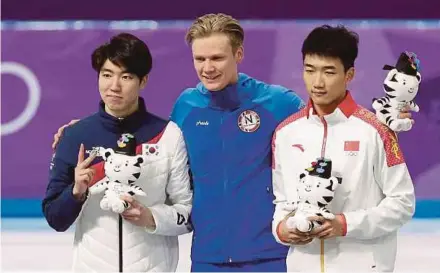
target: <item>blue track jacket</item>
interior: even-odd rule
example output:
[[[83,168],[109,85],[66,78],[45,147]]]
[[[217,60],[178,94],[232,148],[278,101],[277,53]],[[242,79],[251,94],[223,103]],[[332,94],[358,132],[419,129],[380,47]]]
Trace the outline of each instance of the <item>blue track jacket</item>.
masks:
[[[254,261],[259,259],[286,258],[288,248],[276,242],[272,234],[271,224],[274,211],[271,166],[271,139],[276,126],[283,120],[303,107],[305,103],[292,91],[280,86],[267,84],[240,73],[238,83],[216,92],[210,92],[200,83],[194,88],[186,89],[179,97],[174,107],[171,118],[182,130],[187,147],[193,180],[194,198],[191,219],[194,229],[192,249],[192,260],[196,262],[220,263]]]

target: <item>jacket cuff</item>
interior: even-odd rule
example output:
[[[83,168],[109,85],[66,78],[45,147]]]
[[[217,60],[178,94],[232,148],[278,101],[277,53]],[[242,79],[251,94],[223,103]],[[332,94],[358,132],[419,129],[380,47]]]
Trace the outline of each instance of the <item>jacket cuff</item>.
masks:
[[[282,243],[290,245],[289,242],[282,240],[280,236],[280,225],[282,221],[280,221],[277,226],[276,230],[276,234],[280,242],[282,242]]]
[[[160,221],[160,220],[158,221],[159,217],[160,219],[159,213],[157,213],[155,209],[153,207],[149,207],[146,209],[149,209],[151,213],[155,223],[155,228],[147,226],[145,228],[146,231],[151,234],[157,234],[158,229]]]
[[[347,232],[347,223],[346,218],[344,214],[339,214],[338,216],[342,225],[342,234],[343,232],[342,236],[346,236]]]
[[[89,196],[89,190],[87,189],[83,196],[84,197],[80,200],[77,199],[73,194],[73,183],[66,188],[64,194],[63,192],[63,196],[67,203],[65,206],[73,205],[75,206],[79,205],[82,206],[88,198]]]

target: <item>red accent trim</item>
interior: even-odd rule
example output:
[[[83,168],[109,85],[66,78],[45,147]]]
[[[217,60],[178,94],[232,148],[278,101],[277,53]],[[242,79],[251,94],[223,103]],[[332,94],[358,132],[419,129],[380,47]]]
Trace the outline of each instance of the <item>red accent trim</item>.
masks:
[[[302,144],[294,144],[291,146],[299,149],[303,152],[304,152],[304,148]]]
[[[95,164],[90,167],[95,170],[95,174],[92,180],[89,184],[89,187],[93,186],[95,184],[101,180],[105,177],[104,165],[105,161],[101,161],[101,162]]]
[[[160,140],[163,135],[165,130],[166,130],[166,128],[164,129],[155,137],[146,143],[151,144],[157,144]]]
[[[160,140],[163,135],[166,128],[164,128],[160,133],[150,140],[145,143],[146,144],[157,144]],[[142,154],[142,145],[144,144],[138,144],[136,148],[136,154]]]
[[[347,91],[346,97],[344,99],[339,105],[338,107],[344,114],[347,118],[354,114],[358,106],[351,95],[350,91]]]
[[[327,134],[328,128],[327,123],[324,117],[321,117],[321,121],[322,121],[324,127],[324,131],[322,144],[321,153],[321,157],[324,158],[325,156],[326,144],[327,138]]]
[[[274,154],[275,146],[276,135],[279,130],[286,126],[303,117],[307,116],[307,111],[305,107],[298,112],[295,112],[297,113],[291,115],[281,122],[276,128],[272,138],[271,149],[272,147],[272,167],[274,170],[275,166],[275,158]]]
[[[344,114],[348,119],[356,110],[358,106],[351,95],[350,91],[346,90],[346,95],[344,99],[338,106],[338,107]],[[307,109],[307,117],[309,117],[310,109],[313,109],[313,114],[317,114],[314,108],[313,107],[313,103],[311,99],[309,99],[306,109]]]
[[[375,114],[364,108],[359,105],[357,111],[352,115],[362,120],[375,128],[378,132],[383,142],[386,155],[387,166],[390,167],[400,164],[404,163],[405,161],[402,151],[398,143],[397,136],[395,132],[385,125],[378,120]]]
[[[142,154],[142,144],[140,144],[136,146],[136,155],[138,155]]]
[[[277,226],[276,231],[277,235],[280,240],[281,241],[285,243],[290,243],[281,239],[283,238],[280,237],[280,226],[281,222],[279,222]]]
[[[340,214],[337,216],[341,216],[339,218],[341,222],[343,230],[343,232],[342,236],[346,236],[347,232],[347,224],[346,219],[344,214]]]
[[[310,109],[314,110],[313,111],[312,114],[316,115],[317,113],[313,106],[313,103],[311,99],[309,98],[307,105],[305,108],[306,110],[306,115],[308,119],[310,114]]]

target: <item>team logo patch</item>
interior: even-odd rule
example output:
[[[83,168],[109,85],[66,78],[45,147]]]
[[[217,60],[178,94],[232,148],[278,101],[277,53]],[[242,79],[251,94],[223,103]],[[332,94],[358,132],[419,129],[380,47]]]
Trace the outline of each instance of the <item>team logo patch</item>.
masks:
[[[244,132],[246,132],[251,133],[256,131],[260,126],[260,116],[254,111],[250,110],[246,110],[241,113],[238,118],[238,127]]]
[[[126,142],[127,144],[130,140],[131,139],[135,137],[131,134],[127,133],[124,134],[122,134],[120,138],[119,138],[117,142],[118,146],[118,147],[122,148],[126,147]]]

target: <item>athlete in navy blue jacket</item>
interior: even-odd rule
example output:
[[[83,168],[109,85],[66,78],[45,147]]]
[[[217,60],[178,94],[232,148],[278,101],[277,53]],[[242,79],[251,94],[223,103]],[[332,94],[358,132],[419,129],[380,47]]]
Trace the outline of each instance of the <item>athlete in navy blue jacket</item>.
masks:
[[[114,37],[107,43],[97,48],[92,55],[93,68],[97,71],[99,89],[102,100],[98,112],[83,119],[65,130],[52,161],[49,182],[43,204],[43,211],[49,225],[57,231],[65,231],[76,221],[73,270],[82,272],[97,271],[120,272],[124,271],[147,272],[168,272],[176,270],[178,258],[178,235],[189,232],[187,225],[191,208],[192,200],[187,154],[181,131],[175,123],[166,121],[148,112],[139,93],[146,83],[152,64],[152,59],[147,45],[133,35],[123,33]],[[125,196],[112,195],[124,199],[126,206],[116,209],[112,206],[113,211],[107,209],[104,194],[88,195],[90,186],[108,183],[111,178],[110,174],[117,174],[117,180],[112,180],[111,189],[119,190],[132,182],[143,190],[146,196],[130,196],[131,191]],[[117,151],[130,146],[134,147],[127,155],[136,155],[136,161],[125,158],[123,162],[109,152],[107,147]],[[92,155],[85,159],[84,151],[101,151],[103,147],[106,152],[98,157]],[[128,142],[120,135],[129,133],[137,143]],[[116,199],[111,205],[125,204],[120,200]],[[128,173],[128,178],[122,177],[119,173]]]
[[[193,181],[194,192],[193,207],[191,218],[194,230],[192,249],[192,271],[266,271],[279,272],[286,271],[286,262],[287,248],[276,242],[272,234],[271,223],[274,210],[273,199],[271,161],[271,138],[275,129],[280,122],[304,106],[303,101],[292,91],[280,86],[270,85],[238,72],[237,66],[243,58],[243,30],[236,20],[223,14],[210,14],[197,19],[187,32],[187,41],[192,47],[195,68],[201,82],[196,87],[185,90],[178,99],[174,107],[171,118],[182,130],[187,147]]]

